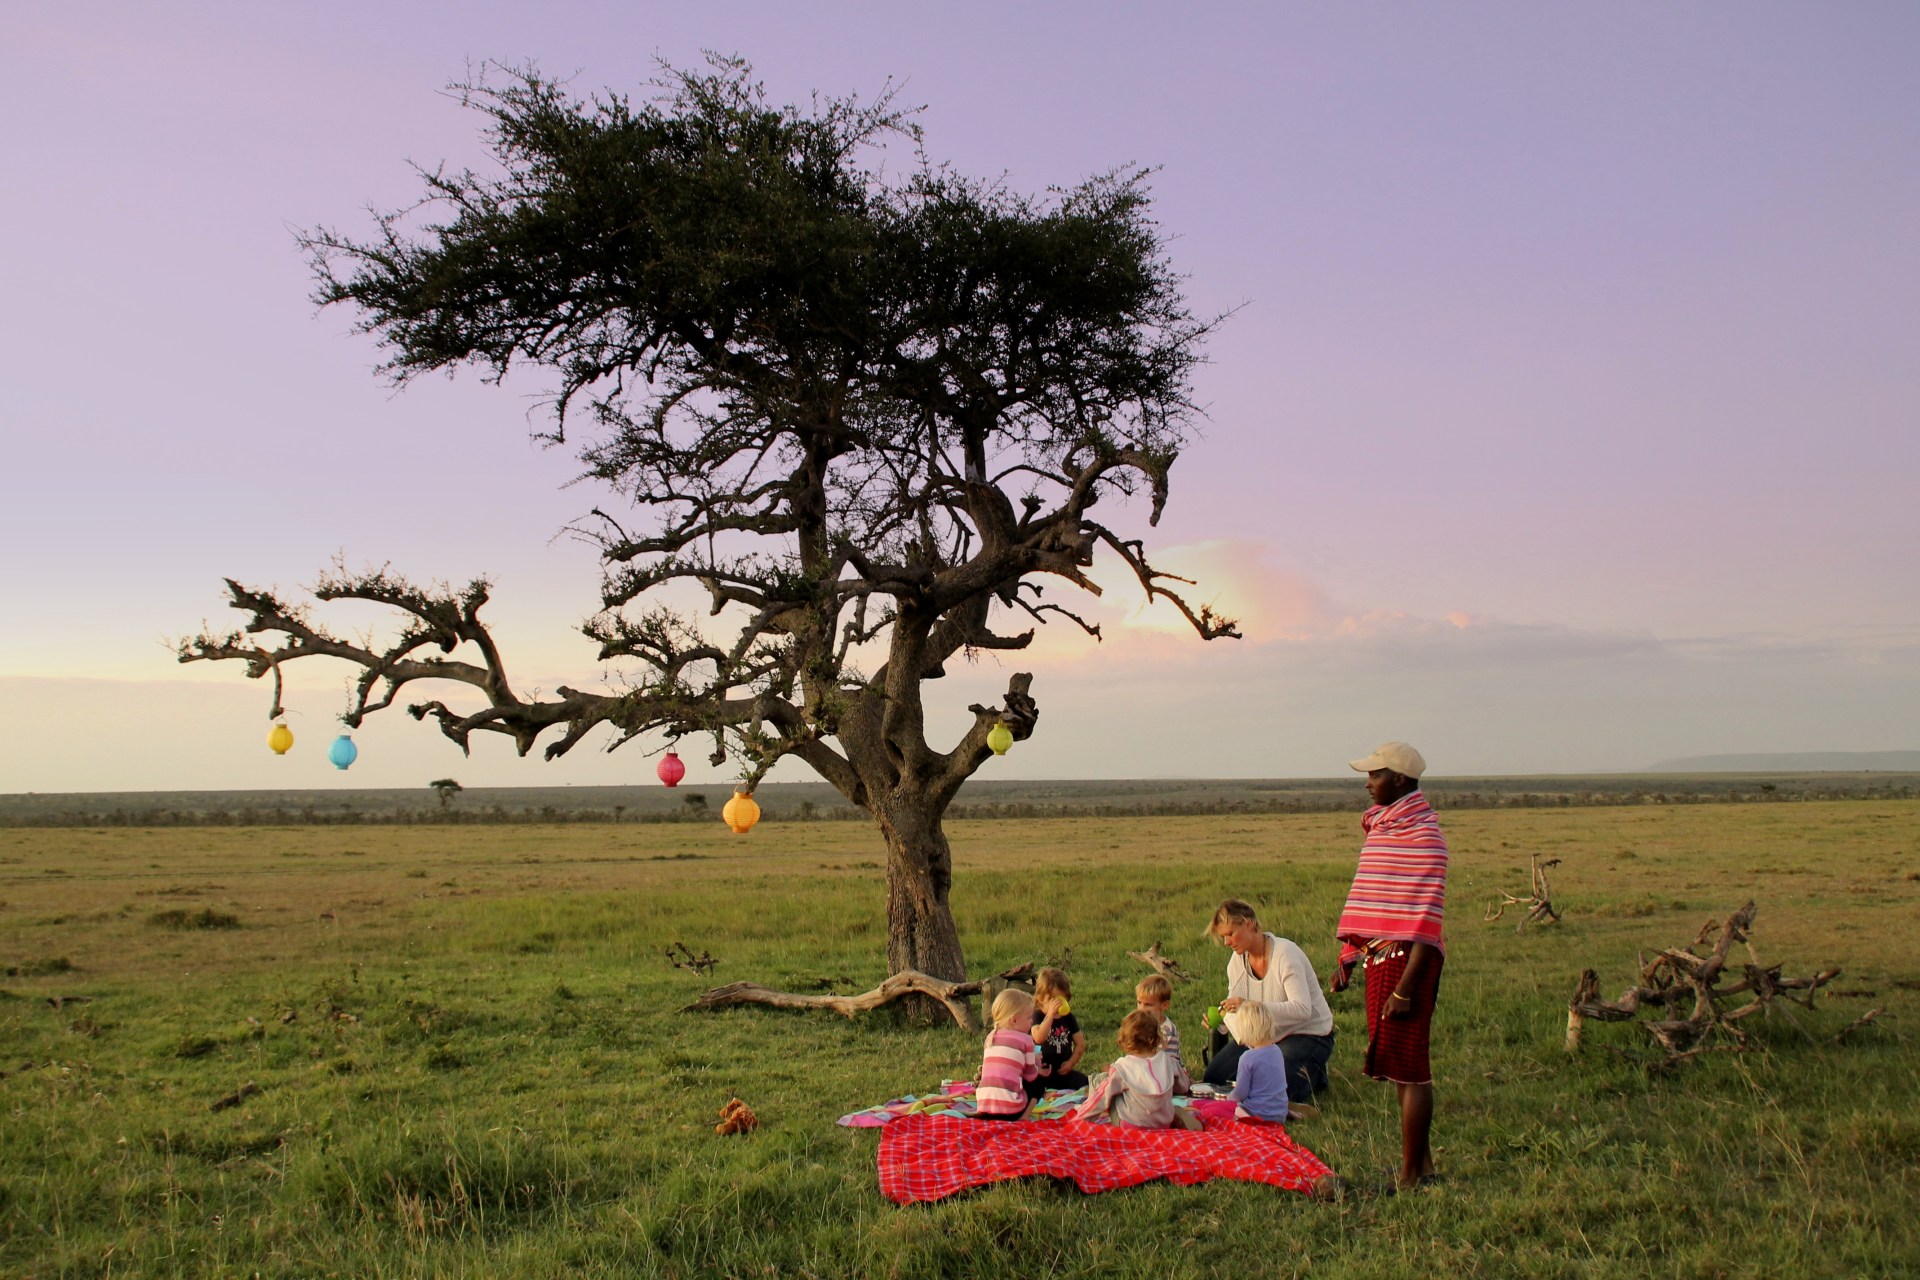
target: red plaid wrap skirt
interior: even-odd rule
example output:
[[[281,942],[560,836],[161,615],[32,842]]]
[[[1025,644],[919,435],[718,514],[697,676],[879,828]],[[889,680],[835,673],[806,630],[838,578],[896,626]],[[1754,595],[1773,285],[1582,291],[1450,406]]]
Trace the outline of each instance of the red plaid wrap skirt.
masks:
[[[1432,1080],[1430,1061],[1430,1028],[1444,957],[1436,952],[1423,968],[1411,997],[1412,1010],[1394,1019],[1385,1016],[1389,996],[1397,989],[1409,958],[1411,943],[1396,942],[1379,945],[1365,957],[1365,988],[1368,1043],[1363,1071],[1370,1078],[1406,1084],[1429,1084]]]

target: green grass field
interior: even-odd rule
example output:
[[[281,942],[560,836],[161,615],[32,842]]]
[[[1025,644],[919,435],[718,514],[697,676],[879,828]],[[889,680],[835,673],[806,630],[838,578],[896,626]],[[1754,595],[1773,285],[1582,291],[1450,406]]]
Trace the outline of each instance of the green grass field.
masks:
[[[1398,1150],[1390,1091],[1357,1076],[1363,1031],[1355,998],[1336,1000],[1340,1042],[1323,1114],[1294,1132],[1355,1185],[1345,1202],[1325,1205],[1244,1183],[1149,1187],[1092,1197],[1051,1181],[1002,1185],[933,1206],[894,1208],[875,1187],[875,1133],[836,1128],[841,1113],[974,1071],[979,1040],[956,1029],[761,1010],[678,1013],[706,983],[661,958],[675,940],[722,959],[713,982],[748,978],[788,990],[865,990],[885,975],[879,839],[857,823],[767,825],[741,839],[708,825],[0,830],[0,1276],[1215,1276],[1853,1277],[1920,1274],[1920,1094],[1912,1042],[1920,1015],[1920,802],[1854,802],[1443,813],[1455,849],[1449,959],[1437,1034],[1439,1186],[1412,1197],[1376,1194]],[[1154,941],[1205,978],[1175,995],[1183,1030],[1218,990],[1226,956],[1200,936],[1218,898],[1245,895],[1324,969],[1357,842],[1356,814],[957,822],[955,909],[976,974],[1071,949],[1076,1007],[1100,1060],[1144,970],[1124,954]],[[1760,902],[1754,946],[1793,973],[1842,965],[1831,999],[1758,1028],[1762,1052],[1712,1057],[1652,1080],[1636,1027],[1591,1025],[1578,1060],[1562,1052],[1566,1000],[1582,967],[1599,968],[1607,995],[1627,985],[1640,950],[1680,943],[1750,897]],[[1564,859],[1553,881],[1564,923],[1523,933],[1481,917],[1502,890],[1523,891],[1529,851]],[[765,1121],[751,1137],[716,1138],[714,1115],[736,1093]],[[1892,1018],[1836,1046],[1835,1032],[1876,1006]],[[209,1109],[250,1082],[259,1088],[232,1107]]]

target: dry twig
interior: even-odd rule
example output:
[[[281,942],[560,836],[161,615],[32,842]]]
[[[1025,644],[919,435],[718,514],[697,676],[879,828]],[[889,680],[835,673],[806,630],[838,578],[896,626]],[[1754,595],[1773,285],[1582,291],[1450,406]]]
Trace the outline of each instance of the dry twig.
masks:
[[[1893,1017],[1881,1008],[1873,1008],[1837,1033],[1834,1039],[1835,1043],[1844,1044],[1851,1034],[1868,1026],[1877,1024],[1880,1019]]]
[[[1541,862],[1536,854],[1530,854],[1531,874],[1531,896],[1523,898],[1502,893],[1502,903],[1489,907],[1485,920],[1490,922],[1500,919],[1510,906],[1525,906],[1529,910],[1516,926],[1517,933],[1530,923],[1551,923],[1559,920],[1561,914],[1552,906],[1546,874],[1546,869],[1559,865],[1561,860],[1557,858]]]
[[[704,949],[697,957],[683,942],[675,941],[664,953],[672,967],[681,968],[705,978],[720,962]]]

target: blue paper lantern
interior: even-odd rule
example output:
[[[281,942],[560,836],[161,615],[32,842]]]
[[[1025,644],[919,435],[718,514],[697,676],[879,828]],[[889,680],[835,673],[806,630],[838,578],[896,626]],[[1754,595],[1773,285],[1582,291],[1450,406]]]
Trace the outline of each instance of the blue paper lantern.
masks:
[[[329,747],[327,755],[330,762],[338,769],[344,771],[354,762],[358,754],[356,747],[349,734],[341,733]]]

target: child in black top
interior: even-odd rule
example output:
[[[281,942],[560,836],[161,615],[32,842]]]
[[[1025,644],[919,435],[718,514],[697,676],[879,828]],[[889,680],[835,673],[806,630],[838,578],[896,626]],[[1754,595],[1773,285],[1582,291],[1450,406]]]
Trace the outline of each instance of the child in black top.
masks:
[[[1040,1075],[1026,1083],[1027,1092],[1037,1100],[1048,1090],[1071,1090],[1087,1087],[1088,1077],[1076,1068],[1086,1048],[1085,1036],[1070,1009],[1070,986],[1066,974],[1057,968],[1048,967],[1040,970],[1036,978],[1034,1000],[1042,1016],[1033,1026],[1032,1033],[1041,1057]]]

